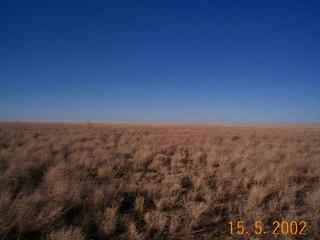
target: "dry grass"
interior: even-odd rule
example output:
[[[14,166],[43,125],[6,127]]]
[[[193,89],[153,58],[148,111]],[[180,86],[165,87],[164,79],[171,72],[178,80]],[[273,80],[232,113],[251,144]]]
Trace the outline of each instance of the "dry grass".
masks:
[[[229,235],[228,220],[242,220],[248,222],[261,219],[266,224],[276,220],[305,220],[309,223],[308,232],[304,239],[320,239],[320,233],[320,126],[314,126],[190,125],[97,124],[85,123],[4,123],[0,124],[0,239],[174,239],[226,239]],[[245,239],[254,238],[254,234],[249,234]]]

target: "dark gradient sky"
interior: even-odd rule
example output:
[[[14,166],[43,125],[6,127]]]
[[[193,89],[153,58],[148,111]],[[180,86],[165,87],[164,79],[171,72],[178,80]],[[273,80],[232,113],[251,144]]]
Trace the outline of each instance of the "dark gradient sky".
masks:
[[[230,1],[226,0],[196,1],[123,1],[47,0],[31,1],[0,0],[0,119],[38,120],[90,120],[131,121],[205,121],[295,123],[320,123],[320,1],[289,0],[285,1]]]

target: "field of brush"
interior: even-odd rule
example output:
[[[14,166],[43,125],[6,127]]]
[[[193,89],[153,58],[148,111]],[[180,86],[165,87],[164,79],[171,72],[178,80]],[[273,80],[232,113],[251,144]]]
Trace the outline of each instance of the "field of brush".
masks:
[[[230,228],[229,221],[245,221],[249,232],[236,239],[271,239],[272,221],[279,220],[298,221],[304,219],[308,224],[303,237],[290,235],[284,236],[280,239],[320,239],[320,126],[314,125],[305,126],[229,125],[182,125],[79,123],[51,123],[1,122],[0,127],[0,239],[48,239],[70,240],[95,239],[230,239]],[[255,236],[253,223],[260,219],[264,224],[267,235]]]

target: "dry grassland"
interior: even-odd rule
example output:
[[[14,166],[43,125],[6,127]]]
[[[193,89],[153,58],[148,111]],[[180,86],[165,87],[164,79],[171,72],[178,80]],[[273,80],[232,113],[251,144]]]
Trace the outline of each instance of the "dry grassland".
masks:
[[[44,239],[48,240],[115,239],[230,239],[229,220],[241,220],[252,224],[256,220],[264,221],[266,230],[271,230],[273,220],[304,220],[308,222],[307,235],[302,239],[320,239],[320,126],[315,126],[187,125],[62,123],[27,123],[1,122],[0,127],[0,239]],[[257,237],[251,230],[249,234],[236,239],[273,239],[273,236]],[[280,239],[298,239],[294,236],[284,236]]]

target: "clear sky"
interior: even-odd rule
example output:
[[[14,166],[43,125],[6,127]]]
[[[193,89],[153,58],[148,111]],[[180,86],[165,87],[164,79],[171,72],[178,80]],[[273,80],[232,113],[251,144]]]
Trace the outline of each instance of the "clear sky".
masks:
[[[105,0],[37,0],[0,0],[0,120],[79,120],[138,121],[262,122],[281,123],[320,123],[320,1],[304,0],[233,1],[225,0],[180,1],[150,0],[141,1]]]

